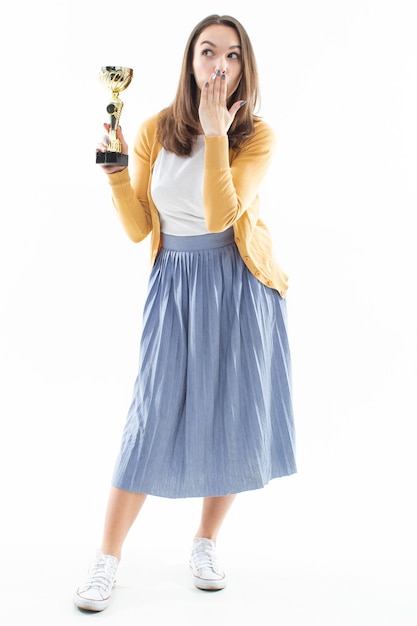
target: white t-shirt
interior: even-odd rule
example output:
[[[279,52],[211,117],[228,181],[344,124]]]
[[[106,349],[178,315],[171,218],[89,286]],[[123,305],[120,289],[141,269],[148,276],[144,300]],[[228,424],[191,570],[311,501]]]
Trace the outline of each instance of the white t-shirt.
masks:
[[[202,192],[205,150],[205,138],[202,134],[196,138],[191,156],[187,157],[179,156],[162,148],[155,162],[151,185],[151,195],[159,214],[161,227],[161,232],[172,235],[182,236],[206,234],[208,231],[205,224]]]

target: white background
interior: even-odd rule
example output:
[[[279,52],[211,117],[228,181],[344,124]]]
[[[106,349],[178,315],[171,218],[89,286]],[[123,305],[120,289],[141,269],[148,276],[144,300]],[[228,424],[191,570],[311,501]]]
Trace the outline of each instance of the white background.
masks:
[[[416,624],[415,449],[417,339],[416,335],[417,75],[417,23],[413,0],[303,0],[249,3],[245,0],[201,4],[185,0],[157,3],[42,0],[9,4],[2,14],[2,69],[0,256],[0,448],[2,508],[0,528],[1,620],[10,625],[26,615],[56,624],[75,623],[88,618],[73,607],[70,599],[98,544],[111,473],[136,373],[141,317],[149,267],[149,241],[136,245],[127,238],[114,213],[106,178],[94,161],[108,97],[97,76],[102,64],[134,67],[134,80],[123,96],[122,126],[130,143],[141,120],[170,103],[175,93],[186,40],[195,23],[210,13],[233,14],[246,26],[257,54],[261,82],[262,114],[279,136],[276,157],[261,193],[263,216],[274,236],[277,258],[290,276],[288,303],[293,360],[299,474],[271,483],[265,490],[240,495],[226,522],[218,543],[230,577],[229,589],[219,595],[193,593],[186,569],[189,545],[198,521],[200,502],[150,499],[127,540],[117,596],[110,609],[96,617],[115,624],[175,622],[251,624],[262,616],[263,623],[338,625]]]

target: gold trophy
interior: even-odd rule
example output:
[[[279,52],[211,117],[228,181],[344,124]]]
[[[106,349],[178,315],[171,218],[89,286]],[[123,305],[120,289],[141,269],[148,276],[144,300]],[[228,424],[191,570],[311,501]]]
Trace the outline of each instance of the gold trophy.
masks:
[[[118,66],[106,66],[101,68],[99,76],[101,83],[111,91],[112,97],[106,109],[110,119],[109,142],[107,148],[107,152],[96,151],[96,163],[107,166],[118,165],[128,166],[128,155],[122,153],[122,145],[116,134],[123,106],[123,103],[119,97],[119,93],[128,87],[133,77],[133,70],[129,68]]]

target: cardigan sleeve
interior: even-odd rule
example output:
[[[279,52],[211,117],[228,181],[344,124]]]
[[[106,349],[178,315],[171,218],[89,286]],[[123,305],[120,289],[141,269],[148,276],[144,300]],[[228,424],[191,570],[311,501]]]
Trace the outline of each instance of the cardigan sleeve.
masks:
[[[154,118],[150,118],[141,125],[137,133],[131,158],[133,174],[131,178],[128,168],[116,173],[107,175],[112,191],[112,199],[125,231],[132,240],[136,242],[142,241],[152,230],[152,222],[148,194],[148,190],[150,182],[150,176],[153,140],[154,131],[156,127]]]
[[[228,136],[206,137],[205,170],[204,174],[203,193],[206,225],[210,232],[220,232],[231,226],[252,206],[256,206],[259,187],[269,167],[272,158],[275,145],[275,136],[270,126],[259,119],[255,123],[255,133],[230,159]]]

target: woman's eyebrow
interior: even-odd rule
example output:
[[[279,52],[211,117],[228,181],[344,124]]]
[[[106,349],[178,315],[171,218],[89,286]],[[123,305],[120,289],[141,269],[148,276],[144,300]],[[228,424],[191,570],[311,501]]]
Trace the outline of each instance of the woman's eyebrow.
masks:
[[[218,46],[214,43],[209,41],[209,40],[205,40],[201,42],[200,45],[209,45],[212,47],[216,48]],[[237,48],[239,49],[242,47],[238,44],[234,44],[229,47],[229,49]]]

